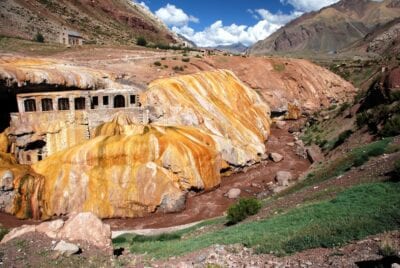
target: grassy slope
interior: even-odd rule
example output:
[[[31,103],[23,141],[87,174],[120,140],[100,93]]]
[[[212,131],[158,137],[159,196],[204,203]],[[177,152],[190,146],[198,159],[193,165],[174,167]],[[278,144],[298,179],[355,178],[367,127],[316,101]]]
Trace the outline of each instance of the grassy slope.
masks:
[[[131,242],[131,251],[139,253],[148,252],[152,257],[161,258],[179,255],[204,248],[214,244],[227,244],[242,243],[247,246],[257,248],[259,252],[268,252],[273,251],[279,254],[291,253],[309,248],[320,247],[330,247],[342,244],[355,239],[360,239],[368,235],[374,234],[400,227],[400,196],[398,192],[400,188],[400,183],[385,182],[387,183],[375,183],[359,185],[343,192],[334,199],[293,209],[284,214],[261,220],[225,228],[215,232],[205,234],[187,239],[159,241],[155,239],[142,241],[135,239]]]

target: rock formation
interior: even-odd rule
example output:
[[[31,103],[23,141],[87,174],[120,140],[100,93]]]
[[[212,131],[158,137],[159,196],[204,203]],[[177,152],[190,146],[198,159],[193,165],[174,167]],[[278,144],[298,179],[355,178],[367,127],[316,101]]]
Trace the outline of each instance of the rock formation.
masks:
[[[224,160],[233,165],[242,166],[260,160],[265,152],[264,141],[268,138],[271,121],[269,108],[261,99],[257,93],[246,86],[230,71],[223,70],[203,72],[192,75],[181,76],[173,78],[157,80],[150,84],[143,99],[144,104],[154,107],[155,111],[151,118],[156,124],[177,126],[182,125],[197,127],[211,134],[217,145],[217,149],[221,152]]]
[[[144,94],[144,103],[153,108],[149,116],[154,122],[149,125],[138,125],[122,112],[112,121],[101,125],[94,131],[95,137],[70,148],[53,154],[47,158],[32,165],[20,167],[24,172],[14,174],[13,194],[8,211],[22,218],[32,217],[46,219],[56,215],[64,215],[73,212],[92,212],[101,218],[120,217],[135,217],[157,210],[165,212],[173,212],[184,209],[186,194],[189,190],[210,190],[220,184],[220,170],[231,165],[235,167],[249,165],[261,160],[266,155],[264,142],[268,137],[271,122],[269,108],[254,91],[247,87],[232,72],[220,70],[155,81]],[[11,168],[11,163],[3,169]]]

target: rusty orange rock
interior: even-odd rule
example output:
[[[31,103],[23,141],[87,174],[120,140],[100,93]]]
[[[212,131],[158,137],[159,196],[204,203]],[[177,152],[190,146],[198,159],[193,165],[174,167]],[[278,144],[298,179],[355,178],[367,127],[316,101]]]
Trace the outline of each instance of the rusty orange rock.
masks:
[[[34,165],[32,169],[46,177],[42,191],[43,203],[43,215],[59,215],[71,212],[90,211],[102,218],[117,217],[134,217],[139,216],[146,212],[151,212],[160,206],[162,211],[173,211],[183,208],[186,190],[193,188],[202,189],[210,189],[220,184],[220,174],[221,162],[220,155],[212,138],[207,134],[191,127],[169,127],[147,126],[138,127],[132,126],[128,136],[124,131],[115,135],[101,135],[117,133],[109,125],[113,125],[119,129],[125,127],[119,123],[125,120],[116,119],[115,121],[100,127],[97,132],[99,136],[89,141],[54,155]]]

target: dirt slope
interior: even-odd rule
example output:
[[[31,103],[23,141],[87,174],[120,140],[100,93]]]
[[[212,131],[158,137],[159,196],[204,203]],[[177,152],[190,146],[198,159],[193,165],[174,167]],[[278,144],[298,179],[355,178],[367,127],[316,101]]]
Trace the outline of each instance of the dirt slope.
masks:
[[[41,32],[44,36],[46,41],[56,41],[59,35],[60,28],[62,25],[78,32],[83,35],[86,41],[99,44],[128,44],[133,42],[139,36],[143,36],[148,40],[154,42],[168,44],[175,41],[176,37],[162,22],[140,5],[128,0],[114,0],[110,1],[100,0],[75,0],[71,1],[65,0],[5,0],[0,2],[0,34],[8,36],[13,36],[31,40],[37,32]]]

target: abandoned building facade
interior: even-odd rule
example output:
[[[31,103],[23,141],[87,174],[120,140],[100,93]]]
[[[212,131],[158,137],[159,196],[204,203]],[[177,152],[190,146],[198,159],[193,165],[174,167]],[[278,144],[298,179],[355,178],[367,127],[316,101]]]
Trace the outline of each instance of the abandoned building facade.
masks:
[[[81,90],[46,92],[35,92],[31,93],[17,94],[18,113],[11,113],[10,131],[11,151],[16,157],[21,164],[31,164],[41,160],[59,151],[70,147],[93,137],[96,127],[104,123],[112,120],[117,113],[122,112],[126,115],[134,122],[140,124],[144,124],[148,123],[149,109],[141,106],[139,91],[134,89],[125,89],[121,90],[107,89],[102,90]]]
[[[84,40],[81,34],[78,32],[70,30],[63,26],[60,32],[59,42],[62,44],[70,46],[81,45],[83,45],[83,40]]]

